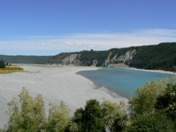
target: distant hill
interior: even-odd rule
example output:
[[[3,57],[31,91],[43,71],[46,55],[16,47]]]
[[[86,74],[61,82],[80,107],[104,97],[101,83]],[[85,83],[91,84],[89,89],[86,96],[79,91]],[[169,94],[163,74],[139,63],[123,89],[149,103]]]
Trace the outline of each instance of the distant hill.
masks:
[[[0,61],[2,58],[5,62],[12,63],[21,63],[36,64],[44,64],[49,62],[49,60],[54,56],[29,56],[19,55],[15,56],[7,55],[0,55]]]
[[[153,69],[172,70],[176,70],[176,42],[172,42],[174,43],[161,43],[157,45],[143,46],[124,48],[116,49],[118,48],[116,48],[105,51],[92,51],[94,50],[88,51],[84,51],[72,53],[62,53],[55,56],[50,59],[50,63],[70,64],[78,65],[91,66],[91,65],[98,66],[115,66],[119,64],[124,64],[128,66],[133,67],[145,69]]]
[[[0,59],[2,59],[10,63],[25,63],[40,64],[44,64],[48,63],[53,64],[53,63],[58,64],[62,64],[67,65],[71,64],[75,65],[90,66],[94,65],[95,66],[125,66],[123,65],[144,69],[159,69],[163,70],[176,71],[176,42],[172,42],[174,43],[161,43],[157,45],[143,46],[132,47],[126,48],[114,48],[109,50],[103,51],[93,51],[95,50],[77,52],[69,53],[61,53],[57,55],[53,56],[12,56],[0,55]]]

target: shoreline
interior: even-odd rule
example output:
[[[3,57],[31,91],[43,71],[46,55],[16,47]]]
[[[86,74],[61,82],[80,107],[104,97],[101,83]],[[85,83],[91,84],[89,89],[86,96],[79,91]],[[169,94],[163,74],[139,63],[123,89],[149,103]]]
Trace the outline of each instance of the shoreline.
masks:
[[[151,70],[145,69],[141,69],[130,67],[126,68],[123,69],[125,69],[134,70],[147,72],[151,72],[160,73],[169,74],[176,75],[176,73],[174,72],[161,70]]]
[[[131,70],[135,70],[147,72],[153,72],[160,73],[171,74],[176,75],[176,72],[169,71],[159,70],[155,70],[141,69],[133,67],[129,67],[128,65],[122,64],[118,64],[114,66],[109,65],[111,66],[107,66],[109,67],[118,68],[122,68]]]
[[[81,67],[94,68],[93,70],[103,69],[101,68],[103,67],[89,66],[79,66],[69,65],[55,64],[28,64],[14,63],[14,65],[20,66],[31,65],[29,66],[34,66],[49,67],[65,67],[63,66],[68,67]],[[169,71],[159,70],[155,70],[141,69],[133,67],[130,67],[124,64],[124,65],[111,66],[107,66],[107,67],[118,68],[122,68],[131,70],[135,70],[147,72],[152,72],[163,73],[176,75],[176,72]],[[90,70],[92,70],[91,68]]]
[[[167,76],[167,77],[171,77],[175,75],[175,73],[166,71],[156,70],[149,70],[141,69],[126,67],[100,67],[100,71],[102,68],[102,72],[95,72],[93,71],[90,73],[86,71],[84,72],[85,71],[78,73],[78,74],[83,76],[92,81],[97,87],[98,88],[103,86],[110,91],[108,92],[111,93],[112,93],[112,97],[114,92],[115,94],[116,92],[119,96],[127,98],[129,101],[133,96],[134,98],[135,94],[131,94],[136,92],[126,91],[128,90],[122,90],[128,88],[133,89],[133,91],[134,91],[138,90],[136,89],[144,85],[148,81],[152,81],[156,79],[156,78],[160,78],[161,79]],[[117,84],[115,83],[118,82],[113,79],[116,78],[116,76],[112,76],[116,74],[114,73],[111,77],[111,74],[109,77],[111,78],[106,77],[102,77],[102,76],[106,76],[106,72],[110,70],[109,69],[109,68],[116,71],[115,69],[120,70],[126,69],[130,71],[130,70],[141,71],[141,73],[141,75],[139,71],[139,75],[138,75],[138,71],[137,74],[138,76],[145,74],[149,75],[153,75],[152,76],[151,78],[144,77],[143,81],[141,78],[141,82],[140,85],[136,85],[132,82],[139,81],[134,79],[129,80],[129,83],[131,83],[131,88],[127,86],[122,85],[122,87],[118,89],[117,86],[121,86],[121,83]],[[120,81],[122,82],[127,79],[122,77],[124,77],[125,76],[118,78],[118,75],[117,75],[117,79],[120,80],[120,78],[123,78],[124,79]],[[111,84],[108,84],[110,83],[106,81],[110,79],[111,80]],[[142,72],[147,72],[145,73],[142,74]],[[150,73],[154,73],[155,74],[150,74]],[[108,72],[108,73],[109,74],[111,72]],[[126,76],[127,78],[129,77],[127,76]],[[143,78],[143,76],[140,77]],[[108,70],[105,69],[107,68]],[[128,72],[127,70],[126,72]],[[106,80],[104,80],[105,78]],[[102,81],[103,79],[104,81]],[[158,73],[160,74],[157,74]],[[132,80],[134,81],[131,81]],[[112,84],[114,85],[111,85]]]

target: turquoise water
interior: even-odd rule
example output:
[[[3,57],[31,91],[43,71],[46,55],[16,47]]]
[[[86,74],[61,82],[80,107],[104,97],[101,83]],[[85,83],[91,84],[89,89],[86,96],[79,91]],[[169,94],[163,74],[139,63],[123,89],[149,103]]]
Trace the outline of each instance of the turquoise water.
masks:
[[[146,82],[156,80],[160,80],[166,77],[170,78],[174,75],[163,73],[149,72],[145,71],[133,70],[121,68],[102,68],[102,69],[90,71],[82,71],[77,73],[89,79],[94,82],[97,87],[105,87],[114,92],[115,92],[120,95],[127,98],[131,98],[131,97],[135,96],[135,92],[137,88],[144,85]]]

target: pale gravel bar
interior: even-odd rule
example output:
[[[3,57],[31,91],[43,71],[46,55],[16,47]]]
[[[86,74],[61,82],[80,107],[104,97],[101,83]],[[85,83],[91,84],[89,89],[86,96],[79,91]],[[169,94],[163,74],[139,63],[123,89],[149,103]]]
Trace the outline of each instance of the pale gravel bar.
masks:
[[[32,96],[36,96],[37,94],[41,94],[45,100],[45,104],[49,104],[49,102],[55,104],[59,104],[63,100],[70,110],[70,114],[73,114],[76,109],[85,106],[87,100],[92,99],[96,99],[100,101],[104,99],[110,100],[114,102],[118,102],[121,100],[128,102],[128,100],[116,94],[109,91],[105,88],[96,88],[93,82],[80,75],[75,74],[80,71],[91,70],[96,70],[99,68],[93,67],[68,66],[50,65],[32,65],[20,64],[20,66],[24,68],[26,72],[22,72],[7,74],[0,74],[0,128],[7,124],[8,116],[7,112],[8,108],[7,104],[13,97],[17,98],[23,87],[24,87],[29,91]],[[46,109],[48,109],[48,105],[46,105]]]

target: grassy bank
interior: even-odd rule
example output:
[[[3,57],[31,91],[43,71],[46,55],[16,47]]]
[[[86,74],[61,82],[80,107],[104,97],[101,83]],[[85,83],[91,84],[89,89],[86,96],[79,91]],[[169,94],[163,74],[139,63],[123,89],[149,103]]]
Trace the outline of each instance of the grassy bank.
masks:
[[[23,68],[16,66],[8,66],[4,68],[0,68],[0,74],[4,74],[16,72],[23,72],[25,70]]]

